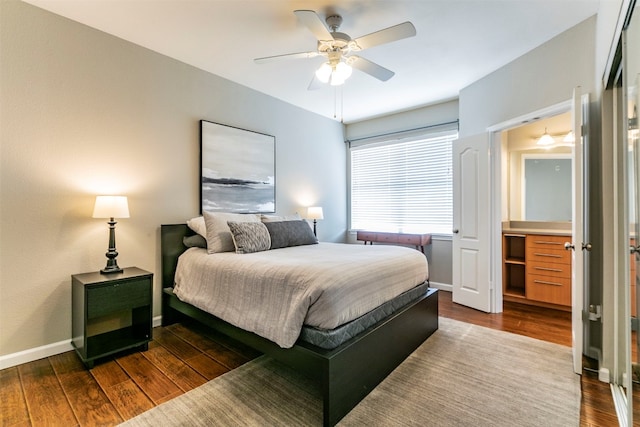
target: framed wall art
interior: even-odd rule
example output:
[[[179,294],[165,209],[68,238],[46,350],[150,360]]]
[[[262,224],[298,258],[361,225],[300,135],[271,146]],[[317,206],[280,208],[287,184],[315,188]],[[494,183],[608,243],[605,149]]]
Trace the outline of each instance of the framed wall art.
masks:
[[[240,213],[275,213],[275,137],[273,136],[207,121],[200,120],[201,159],[201,211],[216,211]]]

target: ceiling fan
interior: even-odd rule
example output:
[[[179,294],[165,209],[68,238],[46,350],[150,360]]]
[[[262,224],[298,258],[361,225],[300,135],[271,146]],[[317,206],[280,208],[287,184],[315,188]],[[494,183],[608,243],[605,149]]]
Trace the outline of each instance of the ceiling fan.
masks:
[[[331,14],[325,19],[326,25],[318,15],[313,10],[295,10],[294,13],[300,22],[306,26],[317,38],[317,50],[258,58],[253,60],[259,64],[283,59],[324,57],[328,60],[316,71],[308,89],[315,89],[320,87],[322,83],[329,83],[334,86],[343,84],[350,75],[353,67],[382,81],[386,81],[394,76],[394,72],[362,57],[354,54],[365,49],[417,35],[416,30],[412,22],[406,22],[371,33],[352,40],[347,34],[337,31],[342,22],[342,17],[338,14]]]

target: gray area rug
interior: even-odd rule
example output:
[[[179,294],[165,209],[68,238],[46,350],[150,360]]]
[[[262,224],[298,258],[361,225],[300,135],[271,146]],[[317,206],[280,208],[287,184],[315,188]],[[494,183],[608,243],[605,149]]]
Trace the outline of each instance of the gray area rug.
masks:
[[[439,329],[413,353],[340,422],[340,426],[563,426],[578,426],[580,414],[580,377],[573,373],[571,348],[469,324],[441,317]],[[322,404],[320,394],[313,383],[272,359],[263,356],[126,422],[124,426],[322,426]]]

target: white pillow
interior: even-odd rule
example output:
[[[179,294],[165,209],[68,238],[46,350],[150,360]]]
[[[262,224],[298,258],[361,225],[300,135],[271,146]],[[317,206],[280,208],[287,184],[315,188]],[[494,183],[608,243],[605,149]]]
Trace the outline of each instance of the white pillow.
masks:
[[[200,216],[187,220],[187,224],[189,228],[206,239],[207,236],[206,231],[206,226],[205,221],[203,216]]]
[[[300,220],[301,218],[299,214],[295,213],[296,214],[282,216],[274,215],[268,215],[262,214],[261,216],[261,220],[263,223],[266,222],[278,222],[283,221]]]
[[[209,254],[224,252],[231,252],[235,251],[235,246],[233,240],[232,235],[227,223],[228,221],[241,222],[260,222],[260,216],[256,214],[239,214],[219,212],[212,212],[204,211],[203,215],[206,228],[207,250]]]

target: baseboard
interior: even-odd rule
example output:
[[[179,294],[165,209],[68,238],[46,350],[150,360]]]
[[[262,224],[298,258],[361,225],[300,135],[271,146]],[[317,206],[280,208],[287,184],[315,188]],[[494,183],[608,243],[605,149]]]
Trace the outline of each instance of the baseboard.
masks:
[[[74,350],[70,339],[18,352],[2,356],[0,356],[0,370],[52,356]],[[153,318],[153,327],[161,326],[162,322],[162,316],[157,316]]]
[[[599,381],[603,382],[610,383],[610,373],[609,369],[605,368],[600,368],[598,372],[598,377]]]
[[[430,287],[445,291],[452,292],[453,288],[451,284],[440,283],[432,281],[429,281],[429,283]]]
[[[0,356],[0,369],[3,369],[19,365],[62,353],[73,350],[70,339],[18,352],[2,356]]]

